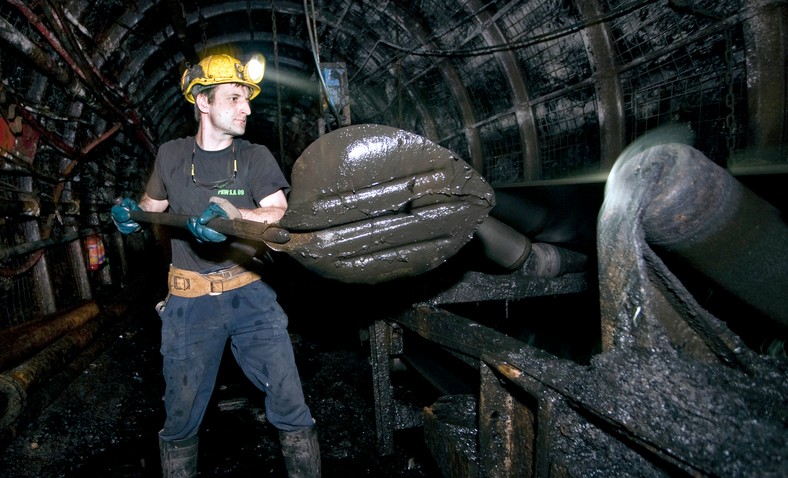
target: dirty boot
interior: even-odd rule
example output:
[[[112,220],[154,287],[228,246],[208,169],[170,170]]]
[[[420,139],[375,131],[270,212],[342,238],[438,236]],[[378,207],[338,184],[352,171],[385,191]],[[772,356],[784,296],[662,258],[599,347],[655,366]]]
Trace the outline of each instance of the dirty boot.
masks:
[[[184,440],[168,441],[160,440],[160,451],[162,474],[163,478],[193,478],[197,476],[198,434]]]
[[[281,430],[279,432],[280,443],[286,466],[289,478],[319,478],[321,475],[321,466],[320,453],[316,425],[312,427],[290,432]]]

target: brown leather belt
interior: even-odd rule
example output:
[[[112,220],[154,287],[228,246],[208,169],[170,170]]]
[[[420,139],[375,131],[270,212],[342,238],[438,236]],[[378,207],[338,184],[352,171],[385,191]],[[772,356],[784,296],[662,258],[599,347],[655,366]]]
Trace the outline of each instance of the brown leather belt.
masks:
[[[170,265],[168,277],[168,289],[171,294],[177,296],[191,298],[207,295],[218,295],[224,292],[238,288],[260,279],[259,275],[240,266],[236,266],[216,272],[206,274],[180,269]]]

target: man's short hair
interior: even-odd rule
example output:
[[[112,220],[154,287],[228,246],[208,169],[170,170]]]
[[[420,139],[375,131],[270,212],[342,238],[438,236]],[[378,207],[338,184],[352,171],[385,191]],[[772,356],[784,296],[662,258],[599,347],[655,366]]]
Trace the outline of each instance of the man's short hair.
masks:
[[[212,103],[215,97],[215,85],[205,86],[206,85],[195,84],[192,88],[192,94],[195,99],[201,94],[205,94],[207,98],[209,103]],[[199,122],[200,118],[200,111],[195,100],[194,107],[194,115],[195,119]]]

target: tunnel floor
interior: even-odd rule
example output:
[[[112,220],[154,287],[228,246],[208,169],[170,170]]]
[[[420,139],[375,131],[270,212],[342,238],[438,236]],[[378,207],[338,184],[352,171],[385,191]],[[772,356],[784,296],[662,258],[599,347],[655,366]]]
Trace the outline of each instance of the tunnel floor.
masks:
[[[161,359],[158,351],[160,323],[152,307],[145,305],[128,312],[132,317],[116,330],[117,338],[33,421],[21,428],[0,457],[0,478],[92,477],[160,477],[157,434],[163,422],[163,382],[160,369]],[[368,340],[363,340],[363,331],[341,330],[331,338],[325,333],[298,334],[298,318],[290,313],[290,329],[307,402],[318,423],[324,476],[425,477],[441,476],[426,448],[420,428],[395,431],[393,455],[378,455]],[[218,477],[286,476],[276,431],[265,419],[262,393],[253,388],[243,375],[230,354],[226,352],[214,394],[200,432],[199,477]]]

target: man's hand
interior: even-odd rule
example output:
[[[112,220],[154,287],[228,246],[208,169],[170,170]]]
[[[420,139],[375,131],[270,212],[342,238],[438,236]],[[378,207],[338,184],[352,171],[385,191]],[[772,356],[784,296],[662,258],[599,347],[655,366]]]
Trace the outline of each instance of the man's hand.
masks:
[[[228,219],[229,217],[226,211],[218,203],[211,202],[199,218],[193,216],[187,220],[187,228],[196,238],[198,242],[202,243],[207,242],[218,243],[226,240],[226,235],[206,226],[210,221],[218,217]]]
[[[111,206],[111,214],[113,221],[120,232],[124,234],[130,234],[139,231],[141,228],[140,224],[130,218],[130,212],[134,210],[142,210],[135,201],[129,198],[124,198],[119,204]]]

